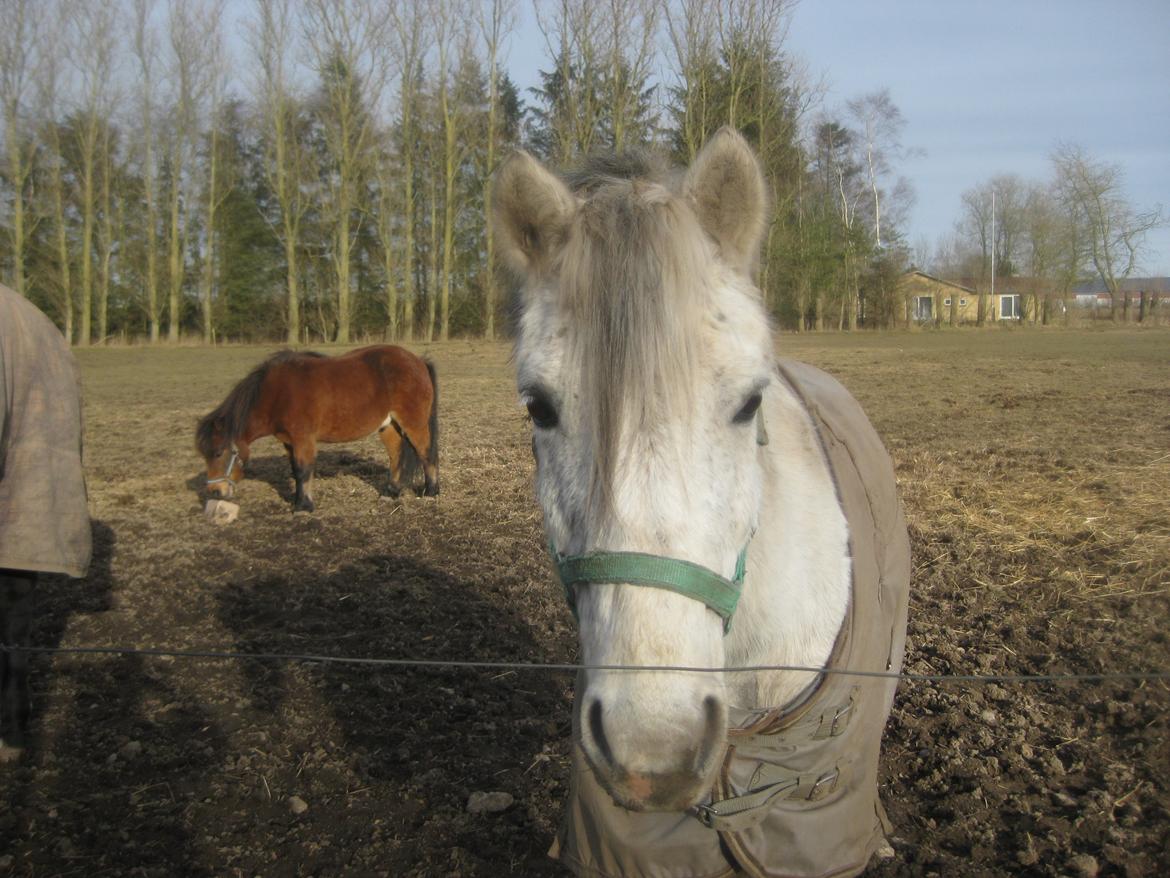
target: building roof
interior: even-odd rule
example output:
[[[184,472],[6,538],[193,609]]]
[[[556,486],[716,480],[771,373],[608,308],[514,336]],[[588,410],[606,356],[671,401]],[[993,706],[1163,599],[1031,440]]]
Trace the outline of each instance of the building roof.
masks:
[[[1135,278],[1131,277],[1119,280],[1119,291],[1132,295],[1142,293],[1156,293],[1160,295],[1170,295],[1170,277],[1157,277]],[[1099,277],[1073,286],[1072,292],[1077,295],[1108,295],[1108,291],[1103,280]]]
[[[911,269],[904,274],[906,278],[917,276],[934,283],[949,287],[953,287],[970,294],[975,295],[975,289],[954,281],[945,280],[931,275],[916,269]]]

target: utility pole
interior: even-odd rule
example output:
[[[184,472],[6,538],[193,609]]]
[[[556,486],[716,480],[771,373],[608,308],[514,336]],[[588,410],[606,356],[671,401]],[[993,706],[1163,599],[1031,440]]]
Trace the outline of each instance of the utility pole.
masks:
[[[995,295],[995,279],[996,269],[995,250],[996,243],[995,228],[995,192],[993,187],[991,195],[992,195],[991,217],[991,281],[990,292],[992,313],[1000,316],[996,310]]]

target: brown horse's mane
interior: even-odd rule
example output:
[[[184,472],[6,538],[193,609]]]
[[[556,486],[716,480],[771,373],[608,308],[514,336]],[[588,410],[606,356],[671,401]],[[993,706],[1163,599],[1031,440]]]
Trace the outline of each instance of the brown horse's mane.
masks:
[[[243,434],[252,410],[258,400],[263,383],[269,369],[276,365],[307,357],[321,358],[326,355],[311,351],[298,351],[283,349],[268,357],[239,382],[217,408],[200,420],[196,430],[196,447],[205,458],[211,458],[220,452],[227,443],[234,442]],[[218,448],[216,441],[217,426],[219,434]]]

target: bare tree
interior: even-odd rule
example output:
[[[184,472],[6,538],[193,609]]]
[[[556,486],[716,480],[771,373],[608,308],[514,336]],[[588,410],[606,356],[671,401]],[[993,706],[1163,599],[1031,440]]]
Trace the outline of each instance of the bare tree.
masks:
[[[294,89],[293,54],[296,37],[296,23],[293,0],[256,0],[257,17],[248,37],[258,66],[255,87],[265,149],[263,166],[267,184],[274,196],[280,211],[279,226],[273,230],[283,246],[286,283],[286,339],[289,344],[299,343],[301,334],[300,251],[302,224],[309,205],[303,183],[309,171],[309,162],[300,136],[299,103]]]
[[[49,214],[52,223],[56,268],[57,303],[60,310],[63,334],[71,343],[74,337],[75,309],[71,256],[69,239],[68,200],[66,191],[64,145],[61,126],[56,119],[63,103],[62,65],[57,52],[45,54],[36,89],[37,112],[42,130],[42,139],[47,147],[47,196],[49,203],[44,211]],[[63,16],[55,15],[46,21],[46,39],[63,44],[68,40],[67,22]]]
[[[1047,325],[1052,318],[1061,288],[1064,241],[1063,229],[1064,219],[1050,186],[1032,183],[1026,186],[1024,197],[1022,239],[1020,249],[1020,265],[1033,280],[1034,285],[1030,292],[1031,300],[1030,307],[1025,306],[1024,312],[1034,323],[1038,321]]]
[[[396,250],[399,236],[399,188],[398,157],[390,149],[382,149],[376,161],[373,173],[377,183],[377,202],[371,206],[373,227],[380,246],[385,287],[387,323],[384,332],[385,342],[397,341],[400,329]],[[384,140],[388,142],[392,139],[387,135]]]
[[[439,242],[440,166],[439,157],[442,151],[440,143],[442,139],[441,120],[437,118],[437,101],[432,101],[428,114],[431,118],[423,122],[424,137],[428,142],[424,147],[426,159],[424,166],[426,193],[426,202],[428,206],[428,229],[426,278],[424,286],[425,308],[425,325],[423,337],[427,343],[433,341],[436,318],[437,293],[440,280]]]
[[[567,164],[574,156],[591,152],[597,146],[604,110],[598,80],[602,63],[603,5],[592,0],[533,0],[537,24],[545,40],[548,57],[554,61],[554,92],[546,95],[550,102],[548,124],[553,136],[552,159],[561,164]]]
[[[326,206],[332,231],[331,252],[337,288],[337,342],[344,344],[350,341],[352,259],[358,227],[355,214],[359,209],[363,182],[372,173],[376,120],[373,112],[388,82],[388,19],[381,7],[366,0],[311,0],[306,7],[306,41],[323,88],[325,105],[321,122],[325,145],[332,167],[326,176],[329,198]]]
[[[423,3],[407,2],[393,7],[394,28],[392,50],[399,65],[399,115],[400,154],[402,167],[403,255],[402,261],[403,298],[402,335],[409,341],[413,336],[415,318],[414,309],[417,295],[416,278],[416,205],[415,180],[420,108],[419,80],[422,62],[427,52],[430,32],[426,7]],[[397,314],[397,306],[393,299],[393,284],[389,284],[388,305],[392,314]]]
[[[1001,174],[991,179],[991,187],[995,194],[996,211],[995,228],[996,276],[1014,276],[1020,273],[1020,263],[1027,220],[1026,214],[1028,194],[1026,185],[1017,174]]]
[[[975,243],[980,254],[977,298],[977,325],[984,325],[987,315],[986,297],[983,290],[991,274],[992,238],[992,188],[988,185],[982,185],[965,191],[961,197],[963,213],[958,224],[962,234],[969,240]]]
[[[603,79],[603,100],[607,111],[612,149],[621,151],[643,139],[648,132],[638,132],[646,83],[652,74],[655,61],[655,46],[659,29],[659,9],[657,0],[606,0],[604,43],[605,72]]]
[[[158,268],[158,234],[160,218],[158,199],[158,170],[155,150],[157,101],[156,65],[158,58],[157,36],[150,25],[156,0],[135,0],[133,42],[135,56],[138,62],[138,129],[141,135],[136,139],[140,148],[139,171],[142,182],[145,214],[142,219],[145,229],[145,264],[144,269],[145,307],[151,343],[158,343],[160,335],[159,273]]]
[[[437,70],[439,110],[443,132],[443,228],[441,276],[439,284],[439,315],[440,337],[444,341],[449,338],[450,318],[450,298],[454,257],[456,217],[460,207],[460,196],[457,186],[457,176],[469,148],[464,132],[468,122],[466,110],[452,93],[456,59],[461,66],[471,57],[471,35],[467,25],[472,11],[463,0],[432,0],[437,52]]]
[[[1056,171],[1056,184],[1066,204],[1072,207],[1085,228],[1089,258],[1111,297],[1110,319],[1116,319],[1120,297],[1124,321],[1129,319],[1129,297],[1122,289],[1123,283],[1139,265],[1147,233],[1165,223],[1160,206],[1144,211],[1136,210],[1125,197],[1123,172],[1121,166],[1094,159],[1080,145],[1064,144],[1055,149],[1051,157]]]
[[[674,74],[677,80],[675,91],[683,100],[680,116],[677,120],[680,138],[686,162],[692,161],[710,132],[717,128],[713,75],[718,62],[715,27],[717,0],[661,0]]]
[[[114,32],[117,26],[118,8],[113,0],[95,0],[91,3],[77,4],[70,7],[71,25],[70,55],[78,75],[78,102],[75,113],[76,123],[73,132],[77,147],[82,225],[81,239],[78,245],[81,273],[78,343],[86,346],[91,342],[94,286],[94,240],[98,215],[97,192],[103,147],[108,144],[107,132],[111,108],[116,99],[113,87],[115,66]]]
[[[114,191],[115,178],[119,173],[116,151],[116,132],[112,120],[107,118],[103,123],[99,151],[100,192],[98,196],[98,213],[100,222],[96,232],[96,254],[98,258],[97,295],[97,339],[101,344],[109,340],[109,301],[113,275],[113,261],[116,244],[116,213],[122,196]]]
[[[179,341],[182,316],[182,292],[185,279],[185,254],[188,230],[187,206],[194,200],[187,197],[191,181],[191,163],[206,98],[211,83],[209,62],[212,37],[220,21],[216,9],[222,9],[221,0],[170,0],[168,38],[170,50],[171,110],[168,121],[165,144],[165,156],[168,178],[167,254],[168,272],[168,342]]]
[[[783,41],[791,11],[794,6],[793,0],[718,0],[715,4],[715,26],[719,44],[719,52],[726,67],[726,117],[722,122],[737,127],[743,127],[759,109],[747,100],[754,87],[766,73],[760,66]]]
[[[203,341],[210,344],[214,341],[213,300],[215,281],[217,216],[220,208],[231,192],[234,182],[227,177],[220,157],[220,114],[223,107],[227,84],[227,75],[222,32],[218,24],[222,18],[224,0],[217,0],[212,10],[211,27],[206,48],[208,53],[208,98],[207,115],[209,126],[207,137],[207,159],[205,167],[205,182],[203,267],[200,293]]]
[[[486,54],[489,95],[484,177],[484,222],[485,244],[484,287],[484,330],[487,340],[495,338],[495,314],[497,307],[497,287],[494,232],[490,216],[499,132],[500,99],[499,90],[501,55],[504,35],[513,29],[515,21],[515,0],[486,0],[480,4],[479,26]]]
[[[816,153],[823,186],[832,194],[842,240],[840,245],[843,256],[843,271],[838,328],[853,330],[856,326],[857,303],[860,289],[861,256],[858,244],[859,209],[865,198],[861,180],[860,166],[856,158],[856,134],[838,123],[825,119],[816,126]],[[821,315],[825,305],[822,301],[817,301],[818,328],[821,328]]]
[[[895,162],[910,155],[900,140],[906,122],[899,109],[893,102],[887,88],[847,101],[847,109],[858,127],[871,196],[875,240],[879,249],[883,246],[882,231],[883,206],[888,196],[896,191],[903,202],[909,192],[907,183],[897,180],[892,192],[883,190],[882,181],[893,174]]]
[[[25,251],[27,244],[26,213],[26,187],[32,172],[37,140],[30,132],[27,102],[30,88],[37,75],[37,47],[39,43],[42,6],[31,0],[0,0],[0,20],[5,23],[0,29],[0,119],[3,123],[9,182],[11,193],[12,288],[25,296]]]

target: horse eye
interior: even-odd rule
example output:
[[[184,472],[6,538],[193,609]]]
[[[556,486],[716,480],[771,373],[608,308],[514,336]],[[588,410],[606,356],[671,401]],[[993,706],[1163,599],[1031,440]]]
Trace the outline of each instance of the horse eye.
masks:
[[[757,392],[750,396],[733,418],[733,423],[738,424],[743,424],[749,422],[754,417],[762,402],[762,395]]]
[[[551,402],[542,394],[533,394],[528,397],[526,401],[527,410],[534,425],[539,429],[550,429],[556,427],[559,421],[558,414]]]

